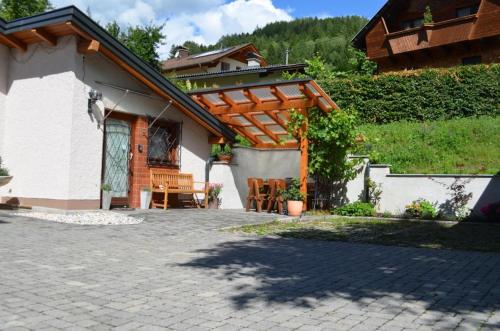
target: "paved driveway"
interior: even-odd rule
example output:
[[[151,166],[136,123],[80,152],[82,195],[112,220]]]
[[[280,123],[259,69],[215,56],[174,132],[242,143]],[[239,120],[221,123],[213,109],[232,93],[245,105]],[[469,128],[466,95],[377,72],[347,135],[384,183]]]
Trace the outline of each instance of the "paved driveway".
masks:
[[[90,226],[70,225],[10,216],[0,211],[0,329],[85,329],[102,330],[116,327],[120,329],[229,330],[249,329],[256,330],[373,330],[428,329],[491,330],[500,328],[500,254],[419,249],[343,243],[248,237],[217,231],[221,227],[265,220],[274,217],[252,213],[180,210],[165,212],[151,212],[143,224],[120,226]]]

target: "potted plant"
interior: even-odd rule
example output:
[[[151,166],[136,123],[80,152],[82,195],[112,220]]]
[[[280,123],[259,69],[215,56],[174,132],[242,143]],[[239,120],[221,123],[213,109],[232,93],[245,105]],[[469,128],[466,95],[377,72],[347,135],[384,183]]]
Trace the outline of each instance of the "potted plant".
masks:
[[[209,209],[218,209],[220,205],[220,200],[221,202],[220,196],[223,186],[222,184],[211,184],[210,183],[208,192],[209,198]]]
[[[109,210],[111,206],[111,202],[113,193],[112,190],[111,185],[107,184],[102,184],[101,188],[102,192],[102,209]]]
[[[298,178],[294,178],[289,186],[285,189],[279,191],[279,193],[283,199],[287,202],[288,215],[296,217],[301,215],[302,213],[305,196],[300,190],[300,184]]]
[[[232,149],[230,145],[229,144],[225,144],[222,148],[219,144],[215,149],[215,157],[216,155],[218,161],[221,161],[229,163],[231,161],[232,157]]]
[[[0,156],[0,187],[6,185],[11,181],[13,177],[9,175],[9,173],[8,169],[2,167],[2,160]]]
[[[143,187],[141,188],[140,197],[140,203],[141,209],[149,209],[151,203],[152,197],[152,191],[150,187]]]

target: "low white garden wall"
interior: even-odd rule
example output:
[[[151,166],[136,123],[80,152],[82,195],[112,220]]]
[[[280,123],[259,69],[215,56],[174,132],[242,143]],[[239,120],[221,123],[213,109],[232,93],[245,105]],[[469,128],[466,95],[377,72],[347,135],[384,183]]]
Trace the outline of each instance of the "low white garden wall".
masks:
[[[370,165],[368,159],[364,157],[359,167],[357,177],[343,184],[337,184],[338,189],[334,197],[334,205],[342,205],[360,200],[364,201],[366,197],[366,180],[369,178],[381,188],[382,192],[380,202],[377,208],[379,212],[388,212],[394,215],[404,214],[405,206],[418,199],[425,199],[436,205],[437,208],[443,207],[450,202],[451,194],[449,187],[457,178],[465,182],[465,191],[472,194],[468,207],[472,209],[474,215],[480,215],[480,209],[487,204],[500,201],[500,176],[483,175],[405,175],[391,174],[389,165]],[[247,193],[247,178],[251,177],[264,178],[283,178],[298,177],[300,172],[300,152],[296,150],[263,150],[251,148],[239,147],[233,149],[234,155],[231,163],[215,162],[210,166],[209,179],[210,183],[222,183],[224,187],[222,193],[222,209],[240,209],[245,208]]]
[[[245,208],[247,193],[248,195],[247,178],[252,177],[267,179],[268,178],[283,178],[298,177],[300,173],[300,152],[297,150],[281,149],[273,150],[264,150],[252,148],[240,147],[233,148],[233,159],[230,164],[219,162],[214,162],[211,167],[209,174],[209,181],[212,183],[220,183],[224,185],[222,193],[222,201],[221,208],[226,209],[240,209]]]
[[[500,176],[488,175],[423,175],[415,174],[403,175],[390,173],[390,167],[386,165],[370,165],[369,174],[370,179],[378,184],[382,190],[381,199],[378,207],[378,211],[383,212],[389,212],[392,214],[403,214],[405,210],[405,206],[417,199],[425,199],[436,205],[437,208],[443,208],[450,200],[452,196],[448,187],[458,179],[465,184],[465,193],[472,193],[472,197],[468,203],[468,207],[473,210],[473,214],[480,216],[480,209],[487,204],[500,201]]]

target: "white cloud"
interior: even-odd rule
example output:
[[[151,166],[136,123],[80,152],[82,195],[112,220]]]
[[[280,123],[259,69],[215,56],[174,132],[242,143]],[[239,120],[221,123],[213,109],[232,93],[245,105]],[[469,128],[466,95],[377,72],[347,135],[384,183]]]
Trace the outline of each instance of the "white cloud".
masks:
[[[117,20],[122,25],[135,25],[153,22],[159,24],[165,24],[164,32],[167,36],[166,44],[160,48],[160,52],[163,57],[167,56],[171,46],[175,44],[180,44],[187,40],[206,44],[216,42],[222,35],[236,33],[251,32],[258,26],[263,26],[273,21],[291,20],[290,10],[278,8],[269,0],[52,0],[53,4],[57,7],[73,4],[86,11],[89,7],[93,18],[103,25],[113,20]]]

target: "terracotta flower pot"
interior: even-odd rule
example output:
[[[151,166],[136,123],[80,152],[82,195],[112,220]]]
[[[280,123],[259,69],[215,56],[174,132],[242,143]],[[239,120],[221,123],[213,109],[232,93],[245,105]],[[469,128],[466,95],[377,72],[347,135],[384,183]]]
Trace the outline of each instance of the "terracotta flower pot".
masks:
[[[219,161],[227,162],[228,163],[232,160],[232,156],[230,155],[218,155],[217,157]]]
[[[303,202],[301,201],[287,201],[287,205],[288,215],[294,217],[301,216],[303,207]]]

